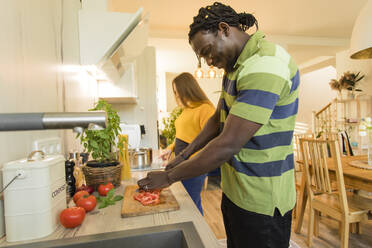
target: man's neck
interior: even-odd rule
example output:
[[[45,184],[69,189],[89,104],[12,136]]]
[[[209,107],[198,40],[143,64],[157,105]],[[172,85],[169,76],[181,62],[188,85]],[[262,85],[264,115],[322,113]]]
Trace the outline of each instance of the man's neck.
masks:
[[[229,68],[226,69],[227,72],[231,72],[233,70],[233,66],[234,66],[236,62],[243,50],[246,44],[249,40],[251,37],[250,35],[242,31],[238,31],[236,34],[235,43],[236,44],[235,47],[234,51],[235,57],[233,61],[234,61],[230,66],[229,64]]]

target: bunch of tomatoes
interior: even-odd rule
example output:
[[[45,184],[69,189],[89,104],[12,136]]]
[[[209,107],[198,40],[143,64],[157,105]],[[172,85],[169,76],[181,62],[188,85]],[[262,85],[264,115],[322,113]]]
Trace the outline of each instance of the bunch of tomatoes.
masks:
[[[83,221],[87,212],[94,210],[97,204],[97,200],[95,196],[90,194],[87,190],[83,190],[76,192],[74,196],[73,195],[73,200],[76,205],[77,206],[64,209],[60,214],[59,219],[60,217],[60,222],[64,227],[69,228],[73,228],[80,225]],[[110,182],[106,184],[100,184],[98,188],[98,193],[102,196],[106,196],[109,191],[114,188],[113,184]]]

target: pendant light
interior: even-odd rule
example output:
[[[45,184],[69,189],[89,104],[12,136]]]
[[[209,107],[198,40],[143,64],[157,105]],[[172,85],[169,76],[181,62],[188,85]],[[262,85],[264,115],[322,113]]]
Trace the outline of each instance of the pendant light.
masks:
[[[208,71],[207,73],[207,77],[210,78],[216,78],[217,76],[217,72],[215,68],[216,67],[210,66]]]
[[[198,58],[198,68],[195,70],[194,75],[195,77],[201,79],[199,78],[204,78],[204,72],[201,68],[201,60],[202,59]]]
[[[353,59],[372,59],[372,0],[368,0],[366,4],[360,12],[354,24],[350,44],[351,56],[349,56]]]

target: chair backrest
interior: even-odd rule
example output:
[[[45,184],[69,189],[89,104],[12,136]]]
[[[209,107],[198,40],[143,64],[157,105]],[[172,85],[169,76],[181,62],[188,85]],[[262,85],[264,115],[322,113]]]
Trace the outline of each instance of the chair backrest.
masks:
[[[294,141],[294,150],[296,158],[296,160],[303,160],[303,158],[300,147],[300,141],[298,141],[302,138],[314,138],[314,134],[312,133],[297,133],[293,135]]]
[[[344,146],[345,144],[345,150],[346,154],[343,154],[342,149],[342,142],[340,142],[340,136],[341,134],[337,132],[325,132],[323,133],[322,133],[320,138],[323,139],[330,140],[334,140],[338,143],[341,153],[341,155],[351,156],[351,152],[349,147],[350,145],[348,141],[350,140],[345,139],[345,141]]]
[[[341,207],[344,212],[348,212],[348,207],[342,167],[340,151],[338,143],[336,140],[308,139],[300,138],[300,145],[303,156],[304,167],[306,178],[306,182],[310,198],[311,199],[315,198],[313,188],[307,185],[313,185],[317,193],[334,193],[329,174],[329,166],[333,167],[336,173],[337,189],[337,194],[338,192]]]

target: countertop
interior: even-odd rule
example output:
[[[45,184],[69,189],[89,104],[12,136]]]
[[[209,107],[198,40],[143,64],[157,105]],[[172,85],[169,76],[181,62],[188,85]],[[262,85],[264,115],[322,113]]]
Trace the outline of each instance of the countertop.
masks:
[[[122,205],[121,201],[112,206],[101,209],[96,208],[96,209],[86,215],[84,222],[78,227],[71,229],[67,229],[60,225],[57,228],[52,234],[41,239],[20,242],[8,243],[4,236],[0,241],[0,247],[10,245],[40,241],[67,238],[100,233],[117,231],[156,226],[192,221],[194,224],[199,234],[202,241],[207,248],[214,248],[219,247],[218,241],[208,225],[203,218],[190,197],[180,182],[176,182],[170,188],[170,189],[176,198],[180,206],[180,210],[134,217],[122,218],[120,213]],[[132,172],[132,180],[122,181],[122,185],[116,189],[115,194],[123,195],[124,190],[126,185],[132,185],[136,183],[137,179],[144,177],[148,172]]]

